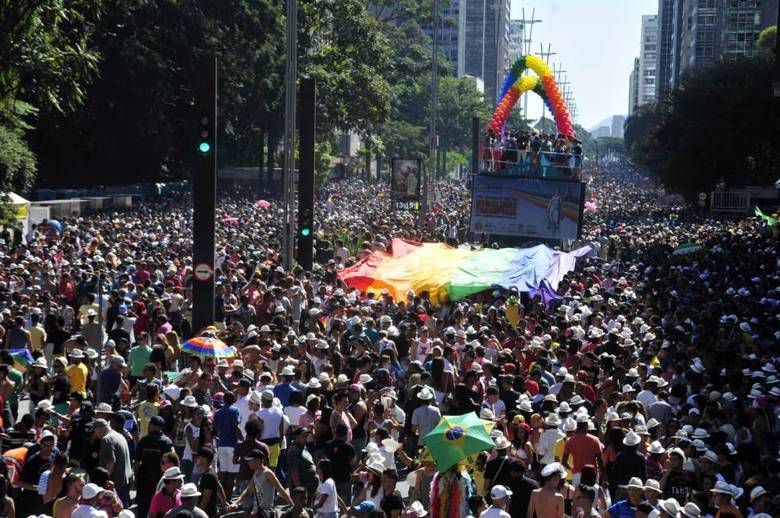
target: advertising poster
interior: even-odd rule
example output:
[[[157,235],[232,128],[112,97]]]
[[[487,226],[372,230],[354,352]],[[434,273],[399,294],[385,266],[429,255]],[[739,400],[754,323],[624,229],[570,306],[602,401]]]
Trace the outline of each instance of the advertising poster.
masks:
[[[410,159],[393,159],[392,164],[391,195],[393,200],[400,201],[419,201],[421,189],[421,179],[420,164],[418,160]]]
[[[573,240],[579,238],[584,200],[584,184],[578,181],[542,179],[538,178],[475,176],[473,180],[471,226],[471,232],[508,236],[554,239],[566,239]]]

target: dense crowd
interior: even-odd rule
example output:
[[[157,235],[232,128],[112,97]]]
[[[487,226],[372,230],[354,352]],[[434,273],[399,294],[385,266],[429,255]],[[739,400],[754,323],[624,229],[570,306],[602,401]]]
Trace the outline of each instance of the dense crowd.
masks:
[[[0,517],[131,517],[235,516],[437,518],[677,517],[764,518],[780,513],[779,421],[780,261],[777,255],[777,231],[754,219],[701,219],[635,172],[616,164],[586,179],[594,210],[585,216],[583,240],[594,248],[558,286],[559,299],[548,301],[500,288],[467,299],[434,306],[425,293],[409,293],[395,301],[385,292],[367,295],[340,283],[337,272],[374,251],[388,249],[391,237],[459,242],[468,217],[468,187],[444,183],[437,186],[437,205],[422,227],[412,211],[392,210],[386,183],[351,180],[327,184],[318,192],[315,269],[285,271],[278,258],[282,220],[277,204],[262,208],[248,194],[223,194],[218,211],[215,322],[205,330],[190,328],[192,216],[182,197],[151,199],[123,212],[102,211],[64,221],[61,234],[34,227],[23,244],[7,232],[0,236],[0,403],[4,468],[0,474]],[[488,424],[494,447],[447,471],[463,488],[459,502],[445,503],[437,484],[443,476],[422,440],[446,416],[475,412]],[[234,359],[187,355],[182,344],[197,334],[216,337],[237,351]],[[674,253],[689,242],[701,248],[685,256]]]
[[[515,170],[516,174],[553,176],[553,171],[560,176],[579,176],[579,170],[582,164],[583,147],[582,142],[575,137],[568,137],[558,134],[549,134],[538,131],[508,130],[497,135],[490,128],[482,140],[482,164],[481,168],[483,172],[493,172]]]

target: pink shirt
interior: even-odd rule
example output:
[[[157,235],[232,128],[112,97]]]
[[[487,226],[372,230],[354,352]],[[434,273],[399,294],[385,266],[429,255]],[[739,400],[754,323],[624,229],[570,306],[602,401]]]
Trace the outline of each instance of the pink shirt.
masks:
[[[163,515],[173,508],[177,506],[181,505],[181,491],[177,489],[172,497],[162,490],[155,493],[150,504],[149,513],[150,516]]]

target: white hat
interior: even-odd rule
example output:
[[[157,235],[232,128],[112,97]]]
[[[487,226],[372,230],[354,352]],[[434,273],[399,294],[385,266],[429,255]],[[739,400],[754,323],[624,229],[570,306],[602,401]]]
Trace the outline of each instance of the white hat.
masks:
[[[629,430],[625,437],[623,437],[623,444],[627,446],[635,446],[643,441],[633,430]]]
[[[646,423],[646,429],[649,430],[656,427],[660,425],[660,423],[654,418],[650,418]]]
[[[318,340],[315,346],[316,349],[326,350],[330,347],[327,341],[323,340]]]
[[[649,452],[655,454],[661,454],[665,452],[665,450],[661,443],[658,441],[653,441],[648,449]]]
[[[181,491],[181,498],[189,498],[201,496],[201,492],[199,492],[197,486],[193,483],[187,483],[182,486]]]
[[[528,400],[522,400],[524,401],[520,401],[517,407],[520,411],[529,413],[533,411],[533,409],[530,401]]]
[[[106,403],[99,403],[95,409],[96,412],[103,412],[108,413],[113,412],[113,409],[110,404]]]
[[[577,422],[573,419],[570,417],[564,421],[564,431],[567,432],[571,432],[576,431],[577,427]]]
[[[713,451],[708,449],[708,451],[707,449],[702,457],[703,460],[707,460],[718,465],[719,461],[717,454]]]
[[[428,513],[421,502],[416,501],[411,504],[409,508],[406,512],[406,516],[413,518],[421,518],[426,517]]]
[[[636,390],[629,384],[625,384],[622,388],[622,393],[629,393],[636,392]]]
[[[508,448],[511,446],[511,443],[505,436],[501,435],[494,440],[495,446],[496,449],[500,450]]]
[[[718,480],[715,485],[710,491],[716,493],[726,494],[730,496],[734,496],[733,492],[730,485],[727,482]]]
[[[763,487],[759,485],[753,488],[750,493],[750,500],[751,502],[764,495],[768,493]]]
[[[560,474],[562,477],[566,472],[561,464],[557,462],[553,462],[543,467],[541,471],[541,477],[548,477],[556,473]]]
[[[164,480],[174,480],[178,479],[183,480],[185,477],[181,472],[179,467],[175,466],[170,468],[169,468],[164,472],[163,477]]]
[[[220,358],[217,363],[217,367],[229,367],[229,365],[226,358]]]
[[[307,388],[315,389],[320,388],[322,386],[318,378],[311,378],[307,385],[306,384]]]
[[[645,485],[643,484],[641,479],[637,477],[631,477],[629,481],[624,487],[628,489],[636,489],[643,490],[645,489]]]
[[[131,511],[126,509],[121,511],[120,512],[117,516],[117,518],[135,518],[135,514]]]
[[[659,482],[657,480],[651,479],[647,479],[644,486],[644,490],[650,490],[658,493],[662,493]]]
[[[244,368],[244,364],[243,360],[239,359],[237,359],[233,361],[232,366],[233,369],[238,368]]]
[[[545,425],[550,426],[558,426],[561,424],[561,420],[559,416],[556,414],[553,413],[549,414],[545,420]]]
[[[381,460],[371,460],[367,463],[366,468],[368,469],[377,472],[381,474],[384,470],[385,469],[384,464]]]
[[[70,516],[72,518],[107,518],[108,516],[105,511],[96,510],[93,506],[82,504],[76,507],[73,511]],[[43,516],[48,516],[46,515],[40,515]]]
[[[433,399],[434,395],[431,390],[427,387],[425,387],[417,393],[417,398],[421,400],[429,400]]]
[[[495,500],[496,499],[503,499],[507,497],[511,497],[513,493],[511,490],[502,485],[495,485],[491,490],[491,498]]]
[[[88,500],[96,497],[100,493],[101,489],[97,484],[91,483],[87,483],[89,484],[84,485],[82,491],[82,498]]]
[[[256,404],[261,404],[262,400],[259,392],[255,390],[252,390],[249,395],[249,401]]]
[[[281,374],[283,376],[294,376],[295,372],[294,373],[294,369],[291,365],[287,365],[282,369]]]
[[[70,356],[75,359],[79,359],[84,358],[84,354],[82,350],[77,348],[71,351]]]
[[[696,504],[688,502],[680,511],[683,517],[690,518],[701,518],[701,510]]]
[[[358,383],[365,385],[371,382],[373,378],[368,374],[360,374]]]
[[[46,359],[43,357],[39,357],[33,362],[32,367],[38,367],[46,369],[48,369],[48,365]]]
[[[382,439],[382,444],[388,453],[394,453],[402,447],[402,444],[398,442],[392,438],[388,438],[383,440]]]
[[[662,510],[671,516],[676,518],[680,510],[680,506],[675,498],[671,498],[664,500],[658,500],[658,508]]]
[[[198,404],[195,397],[191,395],[187,395],[180,403],[181,406],[189,407],[193,408],[198,406]]]
[[[163,390],[164,394],[165,394],[172,399],[178,399],[181,393],[181,387],[176,385],[172,384],[166,386]]]
[[[562,402],[559,406],[557,410],[558,413],[570,413],[571,409],[568,403],[566,402]]]
[[[696,428],[693,433],[691,437],[694,439],[702,439],[709,438],[710,434],[705,429],[701,428]]]
[[[488,407],[484,407],[480,409],[479,417],[482,419],[490,420],[494,420],[495,419],[495,415],[493,411]]]

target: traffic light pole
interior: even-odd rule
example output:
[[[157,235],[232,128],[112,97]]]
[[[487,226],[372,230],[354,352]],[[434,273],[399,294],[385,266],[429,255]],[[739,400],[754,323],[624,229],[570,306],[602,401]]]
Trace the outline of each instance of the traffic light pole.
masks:
[[[196,72],[195,99],[195,121],[197,125],[197,140],[192,152],[195,156],[192,172],[193,219],[193,297],[192,324],[193,332],[197,333],[214,322],[214,306],[215,302],[214,283],[216,186],[217,120],[217,61],[214,55],[199,57]]]
[[[297,244],[297,261],[305,270],[311,270],[313,261],[314,203],[314,159],[316,116],[316,84],[314,78],[306,78],[301,81],[300,93],[299,128],[300,157],[298,183],[298,221]]]
[[[294,225],[294,187],[295,157],[294,146],[296,127],[296,91],[297,69],[297,0],[287,0],[287,58],[286,81],[285,114],[284,165],[284,214],[283,259],[284,270],[291,270],[293,261]]]

